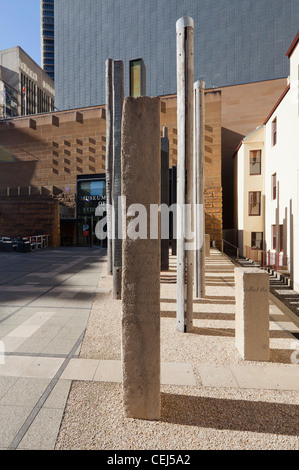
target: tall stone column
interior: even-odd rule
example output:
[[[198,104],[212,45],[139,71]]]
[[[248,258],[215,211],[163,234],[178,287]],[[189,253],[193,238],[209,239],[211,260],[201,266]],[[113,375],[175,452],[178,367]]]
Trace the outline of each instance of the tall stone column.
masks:
[[[194,266],[194,250],[190,249],[190,244],[193,240],[185,240],[185,229],[188,224],[190,230],[194,231],[193,202],[193,96],[194,74],[193,31],[194,26],[193,19],[189,17],[181,17],[176,24],[177,50],[177,128],[178,132],[177,181],[177,297],[177,329],[182,332],[187,332],[192,331],[193,325],[193,288]],[[184,210],[186,204],[191,205],[188,220],[186,211]],[[189,242],[188,251],[186,242]]]
[[[194,293],[196,297],[205,297],[205,222],[204,199],[204,190],[205,186],[204,171],[205,149],[204,136],[205,138],[205,113],[204,100],[205,82],[201,81],[197,81],[194,85],[194,201],[195,205],[194,220],[195,229],[194,274]]]
[[[106,179],[106,191],[107,213],[107,271],[109,275],[113,275],[112,237],[112,215],[111,211],[112,201],[112,179],[113,157],[113,134],[112,130],[113,122],[113,90],[112,83],[113,61],[112,59],[107,59],[106,62],[106,157],[105,161]]]
[[[123,240],[122,252],[123,256],[122,279],[122,357],[123,379],[123,396],[125,416],[142,419],[160,419],[160,239],[158,235],[155,239],[150,239],[150,205],[160,205],[161,158],[160,137],[160,98],[129,97],[124,100],[122,131],[122,193],[125,203],[123,209]],[[133,230],[142,224],[142,233],[146,229],[147,237],[141,236]],[[132,218],[137,211],[138,225]]]
[[[113,61],[113,199],[114,219],[113,230],[114,228],[113,249],[113,299],[121,299],[121,287],[122,265],[122,243],[119,222],[119,199],[121,196],[121,135],[122,111],[124,96],[124,65],[122,60]]]
[[[163,136],[161,139],[161,204],[169,205],[169,146],[168,131],[167,127],[163,127]],[[163,240],[161,237],[161,270],[166,272],[169,268],[169,239],[164,238]],[[164,222],[169,225],[169,217],[167,214],[168,220]],[[163,221],[161,219],[161,224]],[[166,217],[166,214],[163,216]]]

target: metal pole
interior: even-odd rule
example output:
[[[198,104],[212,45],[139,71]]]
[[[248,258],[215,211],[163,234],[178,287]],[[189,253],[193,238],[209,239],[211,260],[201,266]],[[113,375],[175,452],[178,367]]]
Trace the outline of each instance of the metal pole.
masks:
[[[195,277],[194,284],[194,292],[196,297],[205,297],[205,222],[204,199],[204,155],[204,135],[205,127],[204,125],[205,117],[204,98],[205,82],[201,81],[197,81],[194,85],[194,180],[195,186],[194,190],[195,216],[195,226],[196,248],[194,256],[195,263],[194,272]]]
[[[109,275],[113,275],[112,262],[112,213],[111,209],[112,203],[112,182],[113,148],[113,135],[112,131],[113,115],[113,103],[112,80],[113,59],[107,59],[106,62],[106,158],[105,162],[106,176],[106,190],[107,212],[107,271]]]
[[[181,17],[176,24],[177,48],[177,118],[178,140],[177,185],[177,204],[178,208],[177,215],[178,219],[177,224],[178,235],[177,240],[177,329],[182,332],[188,332],[192,331],[193,325],[193,287],[194,265],[194,250],[190,249],[186,250],[185,227],[189,222],[189,227],[194,232],[193,197],[193,98],[194,66],[193,35],[194,23],[192,18],[188,17]],[[191,221],[186,219],[185,204],[191,206],[190,217]],[[189,245],[195,240],[188,240]]]
[[[122,240],[118,222],[120,207],[118,207],[119,199],[121,196],[121,135],[122,111],[124,96],[124,64],[122,60],[113,61],[113,188],[112,186],[113,194],[114,222],[113,258],[113,299],[121,299],[122,249]]]

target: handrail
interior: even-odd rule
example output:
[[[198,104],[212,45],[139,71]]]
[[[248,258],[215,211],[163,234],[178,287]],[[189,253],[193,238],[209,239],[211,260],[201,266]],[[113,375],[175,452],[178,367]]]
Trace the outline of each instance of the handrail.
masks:
[[[238,247],[223,239],[221,239],[221,248],[222,256],[224,252],[223,247],[223,243],[227,243],[228,244],[237,250],[237,260],[239,260],[239,249]]]

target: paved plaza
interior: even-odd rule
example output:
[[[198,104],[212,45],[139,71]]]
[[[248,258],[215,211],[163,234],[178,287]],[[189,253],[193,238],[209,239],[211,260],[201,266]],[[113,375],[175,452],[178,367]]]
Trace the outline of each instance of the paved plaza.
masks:
[[[242,360],[234,345],[235,300],[234,279],[234,266],[230,260],[214,249],[206,260],[206,298],[194,300],[194,325],[192,333],[183,334],[176,331],[176,258],[171,256],[169,271],[161,273],[161,385],[162,415],[160,421],[150,421],[125,419],[122,411],[121,334],[121,301],[112,299],[112,277],[107,275],[106,250],[94,248],[50,248],[29,253],[0,253],[0,335],[5,355],[0,356],[0,444],[2,449],[205,449],[259,448],[299,449],[299,417],[298,406],[299,372],[298,318],[286,309],[272,295],[270,299],[270,346],[271,354],[269,362],[250,362]]]

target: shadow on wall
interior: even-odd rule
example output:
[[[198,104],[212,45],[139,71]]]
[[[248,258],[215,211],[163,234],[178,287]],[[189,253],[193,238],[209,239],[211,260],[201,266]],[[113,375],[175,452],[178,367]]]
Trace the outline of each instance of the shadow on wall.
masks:
[[[24,145],[16,143],[16,135],[12,138],[9,133],[10,128],[7,127],[7,123],[2,123],[0,151],[0,236],[11,237],[21,237],[45,234],[51,235],[50,243],[55,246],[59,245],[59,207],[58,203],[48,189],[43,187],[37,187],[31,184],[32,179],[36,173],[39,160],[28,148],[28,133],[17,130],[17,138],[18,142],[24,142]],[[27,147],[26,151],[23,147]]]
[[[223,203],[223,229],[232,229],[234,226],[234,164],[233,155],[240,142],[245,136],[230,130],[222,127],[221,130],[221,134],[222,172]]]
[[[221,250],[222,228],[222,220],[217,217],[214,215],[210,215],[206,213],[205,216],[205,232],[210,235],[211,246],[215,241],[216,247],[220,250]]]

